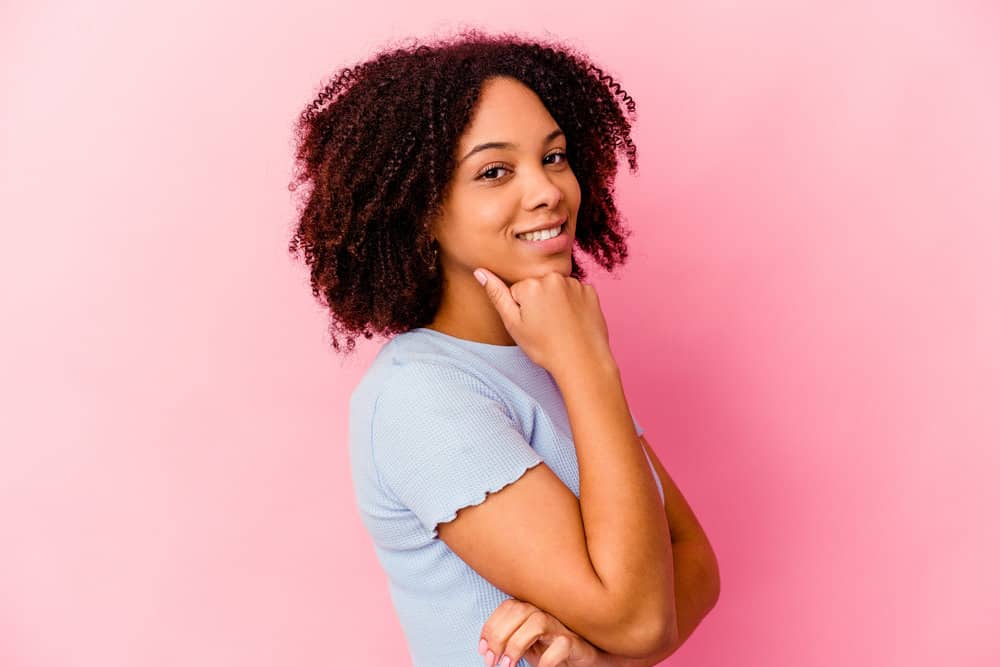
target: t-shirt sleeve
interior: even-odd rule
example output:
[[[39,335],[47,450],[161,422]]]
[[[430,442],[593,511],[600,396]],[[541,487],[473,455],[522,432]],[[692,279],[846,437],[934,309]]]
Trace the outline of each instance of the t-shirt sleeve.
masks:
[[[376,400],[371,425],[371,444],[373,461],[381,484],[412,511],[427,529],[437,535],[437,524],[454,519],[461,508],[482,503],[489,492],[497,491],[520,478],[527,469],[543,462],[543,458],[527,442],[501,398],[481,379],[455,366],[425,362],[411,362],[396,371],[385,384]]]
[[[643,447],[643,451],[651,471],[660,495],[661,502],[665,502],[665,495],[658,475],[650,457],[645,451]],[[632,417],[637,433],[637,437],[643,435],[644,429],[638,422],[633,413]]]
[[[632,413],[632,418],[634,425],[636,429],[637,437],[642,436],[644,432],[644,428],[640,425]]]

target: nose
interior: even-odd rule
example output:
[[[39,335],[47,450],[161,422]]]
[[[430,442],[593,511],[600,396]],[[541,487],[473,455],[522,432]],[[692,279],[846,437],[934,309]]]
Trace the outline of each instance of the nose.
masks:
[[[541,167],[528,173],[525,200],[527,210],[533,210],[540,205],[546,205],[551,209],[557,209],[565,196],[564,192],[553,180],[550,174]]]

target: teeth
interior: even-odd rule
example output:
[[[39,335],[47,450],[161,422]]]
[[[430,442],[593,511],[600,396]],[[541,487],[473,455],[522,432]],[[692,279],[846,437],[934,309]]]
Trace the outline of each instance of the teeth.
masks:
[[[526,234],[518,234],[517,237],[524,240],[535,241],[545,240],[557,236],[563,224],[561,224],[551,228],[528,233]]]

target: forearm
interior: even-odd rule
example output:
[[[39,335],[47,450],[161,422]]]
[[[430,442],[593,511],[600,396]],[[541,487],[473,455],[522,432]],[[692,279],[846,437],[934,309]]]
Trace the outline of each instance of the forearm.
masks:
[[[600,658],[598,665],[602,667],[653,667],[674,653],[690,636],[701,621],[715,605],[719,594],[718,578],[715,557],[707,543],[694,540],[676,542],[672,549],[675,574],[674,578],[678,639],[671,646],[645,657],[631,657],[616,655],[599,650]]]
[[[621,622],[627,627],[641,627],[630,646],[651,640],[651,636],[663,634],[657,624],[666,622],[668,629],[674,622],[674,568],[668,519],[644,454],[637,440],[635,429],[625,398],[617,365],[610,359],[590,364],[583,363],[553,375],[565,401],[578,459],[580,483],[580,504],[588,551],[595,574],[607,590],[609,599],[622,611]]]

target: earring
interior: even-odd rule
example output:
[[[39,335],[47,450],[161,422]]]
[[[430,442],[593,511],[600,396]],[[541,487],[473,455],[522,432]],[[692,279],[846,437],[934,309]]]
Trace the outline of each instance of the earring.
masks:
[[[438,244],[436,239],[431,241],[433,250],[431,259],[427,267],[432,270],[436,269],[438,256]]]

